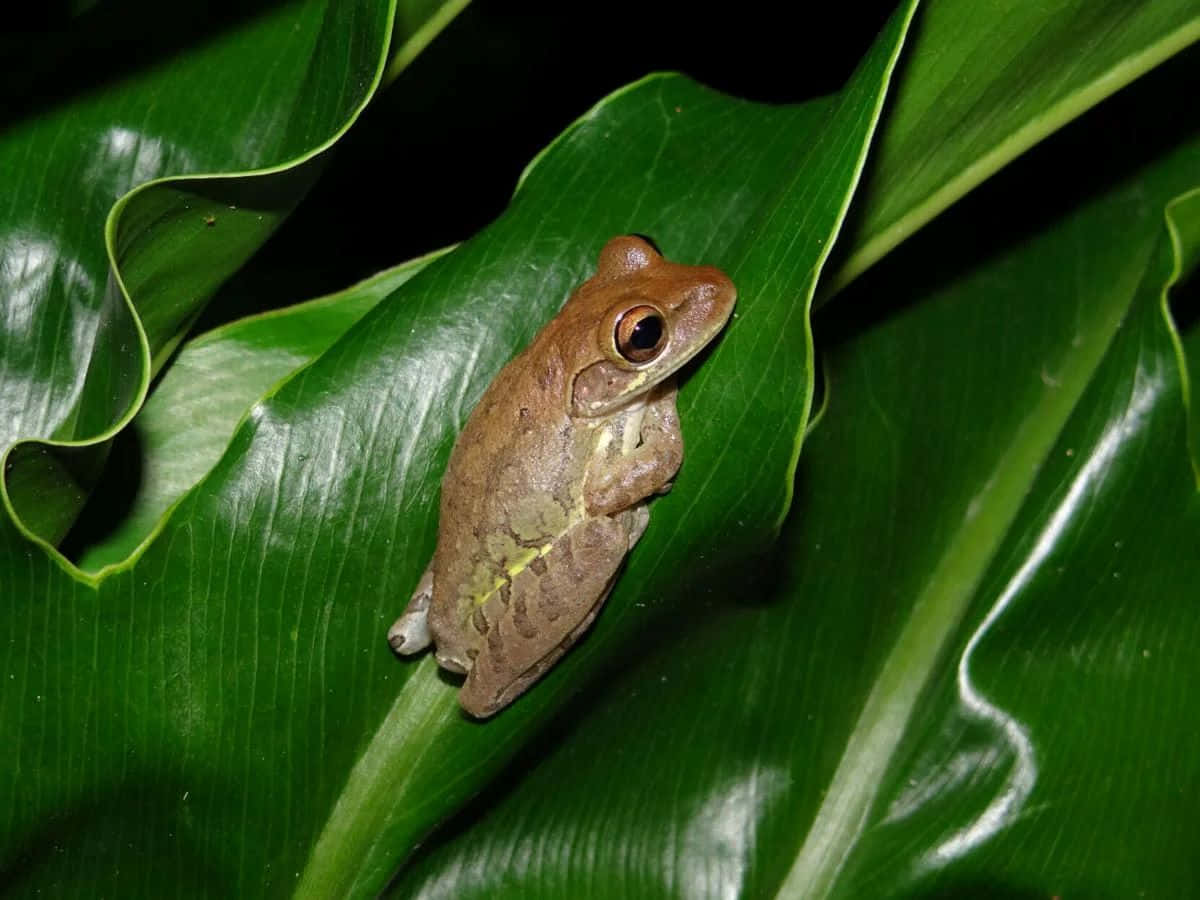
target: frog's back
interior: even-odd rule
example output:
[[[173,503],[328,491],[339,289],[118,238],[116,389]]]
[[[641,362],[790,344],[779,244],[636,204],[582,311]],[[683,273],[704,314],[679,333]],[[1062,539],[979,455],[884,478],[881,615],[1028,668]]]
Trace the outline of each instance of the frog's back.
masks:
[[[512,361],[491,384],[469,418],[452,452],[442,489],[437,550],[434,559],[432,626],[445,636],[458,629],[451,627],[451,618],[461,626],[499,587],[549,548],[582,514],[582,481],[591,429],[573,424],[565,409],[562,366],[555,353],[540,353],[537,341],[523,354]]]

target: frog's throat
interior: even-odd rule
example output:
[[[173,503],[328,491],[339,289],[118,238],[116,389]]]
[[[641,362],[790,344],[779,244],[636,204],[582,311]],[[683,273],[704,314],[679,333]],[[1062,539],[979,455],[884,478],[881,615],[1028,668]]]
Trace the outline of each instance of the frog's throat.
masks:
[[[518,574],[524,570],[536,559],[543,557],[551,551],[554,545],[552,542],[536,548],[528,548],[505,568],[505,574],[496,576],[490,589],[472,597],[473,606],[481,607],[498,592],[504,585],[509,584]]]

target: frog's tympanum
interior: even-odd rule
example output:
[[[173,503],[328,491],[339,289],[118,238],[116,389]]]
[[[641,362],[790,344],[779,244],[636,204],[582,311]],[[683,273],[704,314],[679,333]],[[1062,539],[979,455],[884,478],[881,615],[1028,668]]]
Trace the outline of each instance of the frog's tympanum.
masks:
[[[682,460],[683,448],[677,415],[674,373],[719,333],[731,315],[737,292],[729,278],[716,268],[670,263],[642,238],[626,236],[610,240],[600,254],[596,273],[579,288],[525,350],[495,376],[454,445],[442,484],[438,539],[435,552],[404,613],[387,633],[392,648],[407,656],[435,643],[438,664],[466,676],[459,702],[469,714],[483,719],[502,709],[540,677],[588,628],[610,591],[622,561],[648,525],[648,499],[668,490]]]

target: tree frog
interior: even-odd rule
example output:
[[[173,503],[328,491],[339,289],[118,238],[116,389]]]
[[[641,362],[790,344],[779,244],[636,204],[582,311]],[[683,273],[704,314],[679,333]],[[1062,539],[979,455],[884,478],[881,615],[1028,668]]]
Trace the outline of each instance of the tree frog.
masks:
[[[677,414],[674,373],[715,338],[729,319],[737,296],[733,282],[717,268],[670,263],[640,236],[619,236],[606,243],[595,273],[572,294],[560,311],[492,381],[456,440],[442,481],[437,548],[406,609],[387,634],[390,645],[399,655],[415,654],[433,643],[440,667],[466,676],[458,698],[465,712],[477,718],[488,718],[514,700],[564,654],[590,625],[610,591],[622,561],[649,524],[648,499],[669,489],[682,461],[683,446]]]

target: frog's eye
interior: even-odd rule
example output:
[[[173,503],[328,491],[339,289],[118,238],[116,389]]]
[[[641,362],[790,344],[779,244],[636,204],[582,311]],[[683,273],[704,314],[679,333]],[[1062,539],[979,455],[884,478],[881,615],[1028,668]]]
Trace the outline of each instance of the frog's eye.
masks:
[[[667,339],[666,324],[660,311],[650,306],[634,306],[623,314],[616,324],[615,339],[617,350],[628,361],[638,363],[649,361],[658,355],[666,345]]]

